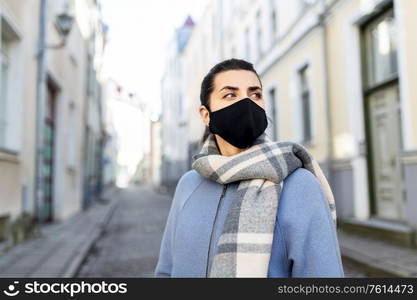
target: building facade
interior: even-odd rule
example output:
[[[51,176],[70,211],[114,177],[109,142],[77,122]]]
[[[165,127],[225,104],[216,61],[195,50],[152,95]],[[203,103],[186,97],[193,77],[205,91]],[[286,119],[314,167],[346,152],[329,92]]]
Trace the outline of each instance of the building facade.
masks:
[[[150,171],[151,169],[150,180],[151,184],[158,187],[161,183],[161,150],[162,146],[161,137],[161,125],[160,116],[157,112],[151,115],[150,124],[150,154],[151,164]]]
[[[204,127],[198,112],[200,83],[203,77],[216,62],[233,57],[247,60],[253,63],[261,77],[269,124],[267,133],[274,140],[299,142],[306,146],[318,161],[327,175],[335,195],[339,222],[346,230],[369,234],[403,244],[416,246],[417,216],[417,203],[415,181],[417,169],[417,120],[411,116],[417,115],[416,88],[417,53],[415,40],[417,25],[412,12],[417,11],[417,2],[412,0],[305,0],[283,1],[276,0],[238,1],[220,1],[212,0],[208,5],[201,20],[194,28],[182,58],[186,86],[183,98],[189,110],[187,142],[189,146],[189,158],[197,150]]]
[[[97,0],[77,1],[80,12],[86,13],[83,17],[84,25],[84,37],[86,45],[86,79],[84,92],[86,101],[84,110],[83,147],[83,198],[82,203],[83,207],[88,207],[93,201],[99,197],[103,184],[103,178],[104,152],[105,144],[109,139],[108,135],[106,136],[105,117],[104,113],[105,107],[105,100],[103,94],[103,86],[107,83],[102,71],[107,29],[103,22]]]
[[[185,97],[186,93],[187,81],[185,77],[183,60],[185,56],[184,52],[193,29],[194,23],[192,19],[188,17],[182,26],[176,30],[174,36],[168,45],[167,52],[166,67],[161,82],[162,119],[161,121],[162,147],[161,154],[162,158],[161,167],[161,182],[166,185],[173,185],[179,177],[183,173],[188,169],[188,144],[187,139],[183,138],[187,135],[187,128],[191,125],[187,123],[188,117],[188,113],[187,102]]]
[[[137,167],[140,162],[144,160],[143,153],[149,153],[149,149],[145,149],[147,144],[142,141],[149,141],[149,127],[150,127],[148,114],[146,110],[146,102],[135,93],[129,91],[115,80],[109,77],[106,82],[104,91],[105,107],[106,132],[109,136],[106,139],[104,150],[105,154],[104,158],[106,162],[104,171],[106,183],[114,181],[117,186],[122,188],[141,181],[137,176]]]
[[[0,215],[2,221],[2,240],[10,238],[16,242],[24,238],[26,229],[21,227],[32,227],[31,221],[25,221],[27,217],[41,222],[66,219],[83,208],[83,187],[84,127],[87,98],[87,84],[97,73],[91,76],[87,71],[90,67],[98,71],[98,61],[93,64],[88,61],[89,57],[99,60],[100,52],[99,47],[91,49],[90,44],[94,40],[97,44],[104,31],[99,29],[101,22],[98,3],[94,1],[65,0],[45,1],[45,5],[41,7],[41,1],[26,1],[2,0],[0,3],[1,31],[0,116]],[[43,104],[43,120],[37,120],[39,76],[40,30],[43,19],[45,26],[44,65],[42,87],[44,91]],[[37,121],[41,124],[43,135],[41,190],[36,191],[36,169]],[[74,22],[64,45],[55,18],[64,11],[74,17]],[[91,109],[90,113],[100,114],[98,105]],[[95,101],[101,101],[98,95]]]

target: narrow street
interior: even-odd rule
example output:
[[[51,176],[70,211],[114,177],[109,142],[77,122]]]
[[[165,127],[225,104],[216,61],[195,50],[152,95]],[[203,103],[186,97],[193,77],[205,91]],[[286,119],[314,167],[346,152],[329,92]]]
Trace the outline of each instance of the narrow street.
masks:
[[[152,277],[154,269],[156,265],[159,252],[160,243],[171,201],[171,196],[159,193],[148,186],[141,186],[124,189],[120,189],[116,197],[118,197],[118,203],[114,211],[101,236],[94,245],[90,251],[84,263],[78,272],[77,277]],[[345,277],[367,277],[362,272],[349,265],[344,265],[345,273]]]
[[[77,277],[152,277],[159,253],[160,242],[169,210],[171,200],[169,196],[158,193],[148,186],[141,186],[125,189],[121,189],[117,195],[119,202],[101,236],[92,248],[86,260],[80,269]]]
[[[285,225],[281,229],[284,258],[290,260],[293,250],[311,251],[308,241],[320,239],[318,261],[304,268],[304,276],[325,276],[322,260],[330,261],[325,248],[338,249],[342,264],[331,264],[347,278],[417,278],[417,44],[417,0],[251,0],[116,1],[112,0],[0,0],[0,278],[34,278],[81,279],[153,278],[158,260],[162,238],[176,186],[185,172],[194,169],[209,182],[205,186],[193,177],[183,185],[202,184],[189,196],[214,207],[191,214],[202,223],[210,221],[201,235],[195,223],[185,228],[186,235],[199,235],[191,243],[183,242],[175,227],[172,242],[192,251],[175,254],[173,274],[189,274],[198,267],[189,259],[195,256],[204,266],[218,237],[211,225],[223,223],[223,205],[202,199],[218,184],[251,179],[276,181],[302,166],[312,172],[327,201],[333,196],[336,224],[331,238],[338,237],[338,247],[326,246],[323,232],[316,238],[297,238],[295,250],[285,236],[293,228],[302,234],[300,226]],[[248,251],[265,246],[256,239],[269,236],[244,230]],[[219,274],[240,274],[241,268],[225,262]],[[308,229],[326,231],[321,221],[312,215]],[[264,225],[263,217],[247,221],[252,229]],[[15,293],[19,287],[4,279],[9,293]],[[197,250],[190,246],[202,239],[205,250]],[[256,267],[242,269],[247,276],[256,275]],[[178,225],[190,215],[181,208]],[[306,191],[311,185],[301,185],[296,189]],[[232,242],[224,248],[236,248]],[[185,264],[178,256],[186,256]]]

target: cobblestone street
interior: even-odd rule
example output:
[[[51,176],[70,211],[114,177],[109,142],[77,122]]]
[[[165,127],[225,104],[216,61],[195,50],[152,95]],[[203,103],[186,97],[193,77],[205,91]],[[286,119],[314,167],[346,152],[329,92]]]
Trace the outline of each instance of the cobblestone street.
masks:
[[[346,262],[342,259],[343,262],[344,272],[345,277],[368,277],[365,273],[358,269],[353,266],[353,265]]]
[[[84,264],[78,273],[78,277],[152,277],[159,253],[160,243],[170,205],[170,197],[153,191],[151,187],[147,186],[142,186],[133,188],[121,189],[115,197],[119,198],[118,203],[108,223],[101,236],[92,248]]]

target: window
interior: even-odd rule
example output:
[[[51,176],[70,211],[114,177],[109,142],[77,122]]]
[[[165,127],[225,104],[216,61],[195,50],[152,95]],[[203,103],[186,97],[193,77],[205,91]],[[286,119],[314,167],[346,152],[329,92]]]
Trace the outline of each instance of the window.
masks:
[[[87,84],[87,95],[89,96],[93,96],[94,88],[94,78],[93,59],[90,53],[87,56],[87,74],[86,78]]]
[[[276,108],[276,89],[274,88],[269,89],[268,102],[269,114],[272,121],[271,122],[270,126],[272,127],[271,131],[272,139],[275,141],[279,140],[278,139],[278,135],[277,130],[278,122]]]
[[[307,7],[312,5],[316,3],[316,0],[298,0],[296,2],[298,13],[302,13]]]
[[[257,48],[257,52],[258,60],[262,55],[262,32],[261,15],[261,11],[259,10],[256,15],[256,33],[257,42],[256,44]]]
[[[246,52],[245,55],[247,60],[250,61],[250,41],[249,28],[246,28],[245,33],[245,48]]]
[[[236,48],[234,45],[231,49],[231,57],[235,58],[236,56],[237,58],[236,52]]]
[[[219,22],[217,22],[217,15],[213,13],[212,18],[212,30],[211,34],[212,38],[212,45],[215,45],[216,43],[216,36],[219,29]],[[221,28],[220,30],[222,30]]]
[[[303,142],[310,142],[312,138],[311,123],[311,109],[310,92],[308,78],[308,65],[307,65],[300,69],[298,74],[299,76],[300,95],[302,122],[302,138]]]
[[[372,87],[390,79],[397,77],[398,68],[397,61],[397,38],[395,19],[394,20],[393,10],[391,9],[380,17],[365,26],[364,30],[365,42],[366,70],[366,75],[367,87]]]
[[[76,134],[77,130],[76,111],[75,105],[73,101],[72,100],[69,104],[68,121],[67,144],[67,167],[71,169],[75,169],[76,165],[76,141],[77,139]]]
[[[13,92],[20,83],[12,80],[13,78],[18,77],[17,72],[21,72],[23,70],[17,68],[19,59],[19,51],[16,51],[20,38],[15,29],[7,20],[4,16],[0,16],[0,33],[1,37],[0,42],[0,148],[11,150],[15,152],[19,150],[20,146],[20,138],[21,106],[20,97],[11,97]],[[19,86],[16,92],[18,96],[22,87]]]
[[[7,123],[7,109],[8,93],[9,71],[10,67],[9,54],[9,42],[6,38],[3,30],[1,35],[0,54],[0,62],[1,66],[0,71],[0,147],[5,148],[6,141]]]
[[[271,20],[271,31],[273,39],[277,34],[277,13],[276,9],[275,0],[270,0],[270,8],[271,16],[270,14]]]

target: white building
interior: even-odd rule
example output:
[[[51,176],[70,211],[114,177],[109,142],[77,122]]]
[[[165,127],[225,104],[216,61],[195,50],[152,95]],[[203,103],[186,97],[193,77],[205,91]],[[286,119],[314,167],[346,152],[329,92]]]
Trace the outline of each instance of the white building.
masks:
[[[188,168],[189,162],[187,137],[187,127],[188,113],[187,100],[185,99],[187,78],[185,77],[183,64],[184,51],[194,26],[192,19],[188,17],[182,26],[176,30],[175,35],[169,44],[167,51],[167,57],[166,66],[161,83],[162,114],[162,118],[161,122],[162,126],[162,176],[161,181],[165,184],[169,185],[174,183]]]
[[[162,154],[161,152],[162,146],[161,125],[160,116],[155,114],[151,116],[150,134],[151,140],[150,146],[151,172],[151,178],[150,180],[153,185],[157,186],[161,184],[161,180]]]
[[[105,146],[105,159],[108,163],[105,168],[105,173],[120,187],[127,187],[135,174],[138,163],[143,159],[144,153],[149,153],[149,149],[148,141],[150,140],[149,129],[149,118],[147,115],[145,102],[135,94],[127,90],[110,77],[106,82],[104,93],[105,105],[105,117],[109,134],[117,132],[117,135],[113,136]]]
[[[41,12],[41,0],[31,1],[0,0],[1,57],[0,92],[0,217],[4,226],[1,231],[1,238],[8,238],[8,232],[4,228],[9,228],[14,224],[21,224],[20,219],[35,217],[40,221],[63,220],[83,208],[84,138],[84,122],[92,119],[85,115],[87,109],[86,104],[92,101],[100,101],[100,97],[95,95],[94,100],[86,100],[89,82],[98,78],[101,46],[103,35],[99,9],[96,1],[72,0],[47,0],[45,8],[46,39],[45,60],[45,94],[43,110],[45,118],[42,122],[44,137],[42,192],[37,201],[35,195],[35,176],[36,146],[38,49]],[[60,47],[61,37],[56,25],[56,16],[64,12],[74,16],[74,22],[64,46]],[[14,227],[14,242],[24,237],[27,228]],[[95,123],[99,126],[99,103],[88,108],[89,113],[97,116]],[[99,90],[99,84],[95,84],[95,89]]]
[[[103,22],[99,6],[96,0],[81,1],[79,0],[74,3],[79,10],[79,14],[83,16],[82,21],[82,28],[86,46],[86,66],[85,99],[83,138],[83,207],[89,206],[100,194],[102,187],[104,145],[106,137],[105,126],[105,106],[103,94],[103,86],[107,83],[103,70],[103,63],[106,40],[107,28]]]
[[[199,149],[199,141],[205,127],[198,112],[200,85],[203,77],[214,64],[228,58],[241,58],[253,63],[261,78],[269,119],[268,134],[275,140],[300,142],[309,149],[325,171],[335,195],[339,222],[345,229],[373,235],[406,245],[416,245],[417,227],[417,208],[415,179],[417,175],[417,119],[411,117],[417,114],[415,78],[417,67],[416,21],[412,12],[416,11],[417,0],[297,0],[291,1],[269,0],[240,0],[231,1],[213,0],[208,3],[201,21],[195,26],[182,56],[178,60],[185,84],[182,100],[188,108],[186,140],[191,154]],[[183,129],[174,126],[172,136],[178,136]]]

